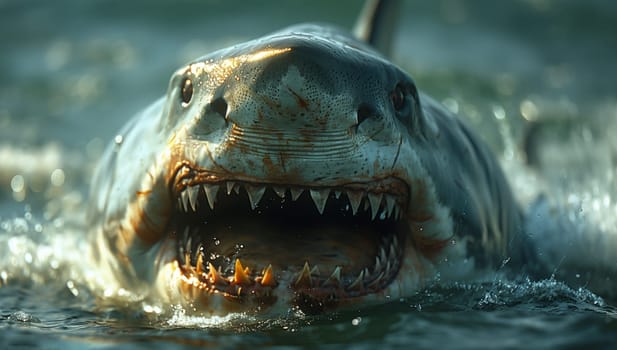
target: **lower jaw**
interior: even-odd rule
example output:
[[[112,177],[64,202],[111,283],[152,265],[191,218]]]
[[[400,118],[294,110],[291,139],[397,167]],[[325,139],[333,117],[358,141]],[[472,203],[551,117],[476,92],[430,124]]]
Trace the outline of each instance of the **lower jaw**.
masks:
[[[283,316],[291,314],[317,314],[339,310],[364,307],[369,305],[390,302],[412,294],[421,287],[422,276],[417,274],[418,270],[401,273],[386,287],[377,292],[359,296],[330,300],[318,297],[302,290],[295,290],[288,286],[283,284],[271,289],[267,300],[254,298],[240,298],[218,291],[212,292],[205,290],[185,277],[177,261],[166,263],[159,271],[156,286],[157,292],[150,296],[159,303],[163,302],[161,310],[175,312],[179,305],[182,309],[182,313],[189,316],[210,317],[221,317],[233,314],[260,316]],[[418,261],[414,257],[404,259],[402,267],[417,267]]]
[[[155,289],[147,299],[160,307],[163,312],[175,313],[180,305],[184,314],[193,316],[206,317],[217,316],[221,317],[236,314],[274,317],[299,312],[306,314],[322,313],[343,309],[364,307],[368,304],[384,303],[409,296],[416,292],[432,274],[432,263],[417,251],[412,241],[406,239],[396,276],[379,290],[356,296],[343,296],[332,300],[317,293],[291,287],[289,282],[293,280],[292,271],[277,285],[271,288],[267,298],[238,297],[218,290],[208,290],[200,280],[188,278],[176,258],[173,243],[160,251],[158,258]]]

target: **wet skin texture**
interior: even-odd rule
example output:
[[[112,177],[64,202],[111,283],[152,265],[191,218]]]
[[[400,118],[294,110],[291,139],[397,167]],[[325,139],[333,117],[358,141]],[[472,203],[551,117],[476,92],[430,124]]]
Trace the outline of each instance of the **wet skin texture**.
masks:
[[[457,118],[418,91],[411,77],[365,44],[337,30],[322,26],[302,25],[207,55],[179,69],[171,78],[167,95],[130,121],[121,133],[123,140],[110,146],[95,175],[89,212],[99,266],[115,285],[152,300],[191,306],[195,313],[215,315],[238,311],[265,313],[296,307],[305,312],[320,312],[340,306],[409,295],[437,275],[461,278],[475,268],[495,266],[506,260],[521,267],[528,257],[529,246],[521,231],[522,217],[497,162],[486,146]]]

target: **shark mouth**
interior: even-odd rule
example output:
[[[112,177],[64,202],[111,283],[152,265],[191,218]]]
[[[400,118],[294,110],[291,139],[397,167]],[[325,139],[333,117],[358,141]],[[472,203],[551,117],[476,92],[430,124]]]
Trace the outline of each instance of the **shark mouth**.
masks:
[[[227,299],[245,303],[249,300],[262,307],[276,302],[277,296],[286,292],[296,305],[305,311],[319,311],[349,299],[379,292],[386,288],[397,276],[404,254],[405,241],[409,230],[403,219],[409,195],[408,186],[399,179],[387,178],[368,183],[353,183],[331,187],[321,186],[304,186],[224,180],[189,169],[176,182],[173,190],[177,199],[176,209],[172,220],[171,231],[177,242],[176,258],[182,273],[184,283],[200,290],[202,294],[222,294]]]

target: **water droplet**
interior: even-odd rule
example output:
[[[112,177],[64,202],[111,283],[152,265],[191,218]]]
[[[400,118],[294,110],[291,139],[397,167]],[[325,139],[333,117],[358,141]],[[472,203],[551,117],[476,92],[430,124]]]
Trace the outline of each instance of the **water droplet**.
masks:
[[[503,107],[498,105],[494,105],[492,109],[492,111],[496,119],[501,120],[505,119],[506,115],[506,113]]]
[[[50,177],[51,183],[54,187],[59,187],[63,185],[65,181],[65,174],[63,170],[63,169],[58,168],[58,169],[53,170]]]
[[[21,175],[16,175],[11,182],[11,187],[13,190],[13,199],[18,202],[23,202],[26,198],[26,194],[25,181]]]
[[[25,323],[39,322],[41,321],[37,318],[23,311],[18,311],[13,313],[8,316],[8,319],[12,321],[24,322]]]
[[[66,284],[66,285],[69,290],[74,296],[78,296],[79,294],[79,292],[74,283],[72,280],[68,280]]]
[[[361,323],[362,319],[361,317],[357,317],[353,319],[352,320],[351,322],[353,326],[357,326]]]
[[[13,192],[20,192],[24,191],[25,187],[25,180],[23,176],[18,174],[18,175],[13,176],[10,183],[11,188]]]
[[[54,270],[59,268],[59,262],[56,260],[51,260],[50,263],[50,267]]]
[[[152,313],[153,311],[153,309],[151,305],[147,305],[147,304],[143,306],[143,311],[146,313]]]
[[[528,100],[523,100],[520,105],[520,112],[523,117],[528,121],[532,121],[537,120],[539,112],[536,106],[532,101]]]

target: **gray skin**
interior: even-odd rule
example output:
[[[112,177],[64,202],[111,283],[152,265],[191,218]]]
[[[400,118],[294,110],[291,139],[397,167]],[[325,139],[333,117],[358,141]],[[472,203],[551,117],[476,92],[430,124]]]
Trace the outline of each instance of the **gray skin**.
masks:
[[[102,286],[151,302],[180,303],[206,314],[224,314],[231,311],[245,311],[253,306],[288,307],[296,302],[303,269],[302,262],[318,266],[324,276],[315,283],[324,287],[334,266],[342,266],[342,282],[333,304],[378,300],[412,294],[440,273],[460,280],[479,267],[499,266],[504,261],[521,268],[529,259],[530,246],[522,230],[523,216],[491,150],[457,118],[426,95],[419,94],[411,77],[367,45],[334,28],[303,24],[202,57],[178,70],[171,79],[167,95],[129,122],[122,132],[122,142],[111,146],[98,167],[93,183],[89,213]],[[276,300],[247,302],[251,297],[232,298],[228,290],[213,293],[211,270],[193,265],[180,272],[181,259],[177,213],[192,203],[203,209],[209,204],[207,191],[214,190],[216,203],[239,183],[247,198],[256,198],[257,210],[263,189],[282,189],[284,199],[290,201],[293,188],[311,196],[316,205],[311,214],[318,218],[320,206],[331,207],[335,192],[356,193],[380,213],[387,207],[386,197],[395,199],[400,227],[400,254],[389,258],[397,268],[371,289],[365,285],[350,293],[352,279],[364,266],[323,261],[309,251],[310,235],[326,240],[327,229],[303,232],[308,238],[291,241],[285,249],[273,250],[267,260],[255,252],[231,255],[222,275],[230,285],[242,285],[232,273],[233,257],[247,261],[253,272],[273,263],[277,284],[267,291]],[[252,232],[244,228],[230,234],[231,243],[241,243],[251,235],[264,234],[275,219],[269,216],[265,222],[251,221]],[[372,253],[340,253],[341,260],[373,260]],[[305,288],[303,293],[320,302],[326,288]],[[267,279],[252,275],[244,291]],[[355,239],[352,233],[336,240],[337,247]],[[285,234],[275,243],[285,246]],[[231,208],[240,219],[243,210]],[[188,199],[192,188],[200,193]],[[287,249],[290,256],[276,257]],[[186,88],[188,78],[193,90]],[[294,255],[305,255],[296,261]]]

